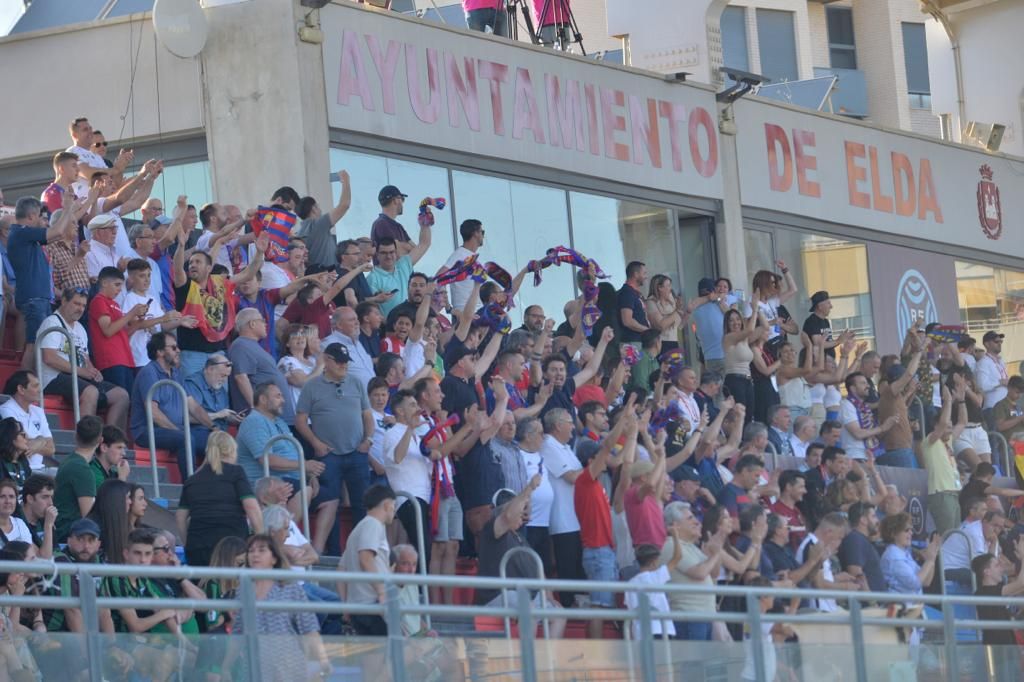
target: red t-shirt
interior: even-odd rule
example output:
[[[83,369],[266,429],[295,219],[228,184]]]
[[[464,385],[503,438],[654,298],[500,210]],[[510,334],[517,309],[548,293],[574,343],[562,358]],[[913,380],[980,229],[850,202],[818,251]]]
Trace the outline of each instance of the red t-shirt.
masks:
[[[664,545],[667,535],[662,508],[654,494],[641,498],[640,493],[641,485],[632,485],[627,489],[624,499],[626,518],[634,547],[644,544],[652,544],[659,547]]]
[[[584,467],[574,486],[574,503],[576,514],[580,524],[582,547],[589,548],[614,547],[611,519],[611,511],[607,496],[601,483],[592,477],[588,467]]]
[[[801,512],[784,504],[781,500],[778,500],[769,507],[771,512],[787,519],[788,524],[790,527],[790,544],[795,550],[807,535],[806,524]]]
[[[324,305],[323,296],[316,298],[308,304],[302,304],[297,297],[288,305],[282,317],[290,323],[306,325],[317,325],[321,340],[332,334],[330,318],[335,308],[333,304]]]
[[[405,345],[397,336],[391,335],[387,335],[381,342],[381,346],[380,348],[382,353],[393,353],[401,356]]]
[[[108,368],[116,366],[134,367],[133,355],[130,346],[130,338],[124,327],[111,337],[105,337],[98,323],[99,318],[107,315],[112,323],[125,316],[116,301],[98,293],[92,300],[89,306],[89,334],[92,340],[92,357],[95,367],[101,371]]]

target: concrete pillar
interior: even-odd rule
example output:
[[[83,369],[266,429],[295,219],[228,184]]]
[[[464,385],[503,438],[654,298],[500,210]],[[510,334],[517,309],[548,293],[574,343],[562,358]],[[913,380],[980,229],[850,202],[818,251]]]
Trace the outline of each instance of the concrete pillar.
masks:
[[[749,290],[747,279],[747,261],[743,225],[742,205],[740,189],[738,148],[736,135],[722,133],[720,126],[719,142],[724,194],[715,228],[719,272],[731,280],[735,288]],[[731,117],[731,107],[724,107],[719,111],[725,111],[726,116]]]
[[[316,195],[322,203],[332,202],[328,177],[329,149],[321,45],[301,43],[296,35],[308,10],[301,8],[296,0],[252,0],[205,10],[210,26],[209,39],[201,55],[205,124],[214,198],[249,208],[268,201],[274,189],[291,184],[299,193]]]

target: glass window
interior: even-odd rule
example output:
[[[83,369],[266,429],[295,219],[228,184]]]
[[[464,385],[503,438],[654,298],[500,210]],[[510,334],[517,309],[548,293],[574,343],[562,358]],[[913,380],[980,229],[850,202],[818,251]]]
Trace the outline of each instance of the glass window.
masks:
[[[166,166],[158,181],[154,185],[151,196],[161,199],[165,208],[170,216],[179,195],[187,195],[189,203],[199,208],[213,200],[209,168],[209,162],[204,160],[195,162]],[[138,219],[141,215],[137,212],[130,217]]]
[[[902,27],[905,63],[908,92],[912,94],[930,94],[927,48],[925,34],[925,25],[921,23],[902,22]]]
[[[776,10],[769,10],[758,8],[756,12],[761,67],[760,72],[775,82],[792,81],[799,79],[794,22],[795,12]]]
[[[771,232],[753,229],[744,229],[744,238],[747,261],[747,276],[745,282],[732,282],[733,288],[746,292],[744,298],[749,297],[754,274],[761,270],[776,271],[773,236]]]
[[[417,240],[419,230],[417,219],[420,201],[425,197],[443,197],[450,200],[447,168],[381,157],[340,149],[330,149],[330,168],[348,170],[352,187],[352,206],[339,223],[336,232],[338,240],[369,236],[372,225],[381,212],[377,198],[380,190],[384,185],[393,184],[408,196],[403,214],[399,219],[413,240]],[[432,233],[432,246],[415,268],[432,276],[441,266],[454,249],[452,209],[448,207],[443,210],[434,210],[435,224]],[[340,197],[341,185],[335,180],[332,184],[332,201],[336,202]]]
[[[832,329],[837,332],[846,329],[854,330],[858,339],[866,340],[874,346],[874,330],[867,262],[867,250],[865,244],[785,229],[775,229],[773,240],[771,232],[745,230],[749,277],[759,269],[777,270],[771,254],[773,243],[776,256],[788,265],[799,289],[797,296],[786,303],[786,308],[800,327],[809,314],[809,300],[812,293],[821,290],[829,292],[833,307],[830,317]]]
[[[980,341],[986,331],[996,329],[1007,335],[1002,354],[1007,364],[1024,360],[1024,334],[1019,333],[1024,327],[1024,272],[956,260],[957,291],[962,323],[966,325],[971,336]]]
[[[741,70],[749,71],[749,56],[746,27],[746,11],[745,7],[731,6],[724,9],[720,21],[720,26],[724,66]]]
[[[857,69],[852,8],[840,8],[826,7],[826,13],[830,58],[830,66],[834,68]]]
[[[514,277],[530,260],[542,258],[548,248],[561,245],[570,246],[568,219],[564,191],[532,184],[510,181],[495,177],[453,170],[452,178],[456,200],[457,222],[472,218],[482,221],[485,231],[485,239],[479,255],[483,262],[494,261]],[[522,323],[522,313],[528,305],[540,304],[548,317],[561,321],[563,307],[573,292],[573,268],[562,266],[544,270],[542,285],[534,288],[532,275],[527,275],[511,314],[514,325]],[[451,254],[450,250],[444,254],[442,262]]]

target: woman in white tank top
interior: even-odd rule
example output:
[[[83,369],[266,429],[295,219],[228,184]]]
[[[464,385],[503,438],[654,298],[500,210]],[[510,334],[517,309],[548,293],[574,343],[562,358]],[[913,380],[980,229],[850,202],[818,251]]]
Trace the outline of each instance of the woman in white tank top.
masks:
[[[796,349],[788,342],[781,346],[779,359],[781,363],[776,375],[780,404],[789,408],[793,418],[809,414],[811,409],[811,398],[810,387],[806,379],[813,376],[820,367],[814,363],[818,354],[815,349],[807,333],[801,332],[801,340],[803,348],[804,358],[803,364],[797,364],[798,357]]]

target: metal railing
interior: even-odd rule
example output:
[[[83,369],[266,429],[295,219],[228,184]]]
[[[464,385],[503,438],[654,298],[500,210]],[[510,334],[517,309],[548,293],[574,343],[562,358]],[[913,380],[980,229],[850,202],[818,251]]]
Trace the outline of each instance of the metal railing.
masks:
[[[1003,434],[998,431],[993,430],[987,432],[990,445],[993,445],[993,439],[1000,448],[992,447],[993,455],[998,448],[1001,454],[1003,467],[1001,470],[1002,475],[1010,477],[1014,476],[1011,462],[1013,461],[1011,457],[1009,443]],[[993,456],[993,463],[997,464],[995,456]]]
[[[305,460],[303,448],[297,439],[292,434],[278,434],[269,439],[266,443],[262,454],[264,475],[270,477],[270,468],[269,457],[272,453],[272,448],[275,443],[283,441],[291,443],[295,448],[297,456],[297,465],[300,484],[300,488],[298,492],[300,496],[302,528],[307,541],[311,539],[309,512],[310,501],[308,497],[307,486],[307,474],[305,468]]]
[[[81,419],[80,410],[80,400],[78,380],[77,348],[72,335],[67,329],[58,326],[49,328],[37,334],[34,348],[36,376],[41,380],[43,363],[42,356],[42,340],[48,335],[56,332],[64,336],[68,343],[68,360],[71,367],[72,397],[72,406],[76,426]]]
[[[511,549],[504,554],[499,565],[499,574],[502,579],[507,579],[507,566],[512,557],[518,554],[526,554],[533,559],[537,567],[537,573],[542,580],[546,578],[542,559],[536,551],[529,547],[525,546],[519,546]],[[511,619],[507,616],[504,620],[505,636],[511,638],[512,633],[511,628]],[[545,618],[542,622],[543,631],[546,639],[550,639],[550,630],[549,619]],[[508,592],[502,589],[502,602],[504,607],[508,608]],[[522,636],[522,629],[520,633]]]
[[[76,596],[45,597],[28,594],[0,596],[0,606],[57,609],[81,609],[87,641],[87,666],[94,679],[102,679],[98,609],[138,608],[152,610],[153,598],[97,597],[94,578],[131,575],[142,578],[232,579],[239,582],[238,596],[228,599],[160,599],[160,606],[171,609],[236,611],[246,634],[250,679],[260,679],[258,611],[368,614],[383,617],[388,629],[388,651],[394,680],[406,681],[401,618],[412,613],[422,615],[514,617],[520,621],[519,650],[523,679],[536,680],[532,631],[536,618],[639,621],[641,636],[631,644],[640,648],[641,680],[651,682],[659,679],[654,653],[655,640],[651,631],[651,593],[665,593],[670,602],[673,594],[738,596],[745,600],[746,611],[730,612],[657,611],[657,618],[679,622],[718,622],[748,624],[757,682],[768,682],[762,650],[764,633],[759,623],[813,624],[850,627],[855,680],[868,682],[864,626],[942,630],[944,637],[946,671],[959,671],[956,629],[1012,630],[1020,627],[1017,621],[954,620],[953,605],[1023,607],[1024,598],[863,592],[739,586],[672,584],[656,585],[619,582],[514,579],[455,576],[427,576],[412,574],[344,573],[325,571],[254,570],[250,569],[66,563],[34,562],[0,562],[0,573],[23,573],[49,575],[77,575],[81,592]],[[347,603],[258,600],[255,595],[254,580],[335,582],[385,584],[388,596],[386,603]],[[518,596],[516,608],[460,605],[401,604],[397,588],[406,584],[422,586],[515,589]],[[601,609],[534,606],[528,594],[532,591],[599,591],[636,593],[639,606],[635,609]],[[849,600],[850,611],[785,614],[761,613],[759,600],[763,595],[775,598],[832,599]],[[908,602],[936,605],[943,613],[942,621],[864,614],[859,600],[902,605]],[[959,679],[959,675],[947,675],[946,679]]]
[[[181,395],[184,416],[183,423],[185,455],[187,472],[179,472],[183,481],[194,474],[194,467],[190,421],[188,413],[188,396],[186,390],[176,381],[169,379],[161,379],[152,384],[146,394],[144,406],[151,468],[154,490],[154,497],[160,498],[160,488],[156,458],[156,449],[152,402],[156,389],[162,386],[170,386],[176,389]]]
[[[425,530],[423,527],[421,504],[419,498],[406,491],[394,490],[397,498],[404,497],[415,506],[415,517],[416,539],[418,555],[418,564],[421,576],[428,576],[428,568],[426,558]],[[425,585],[421,585],[421,597],[426,605],[430,603],[429,586]],[[424,615],[429,629],[431,623],[430,614]]]

